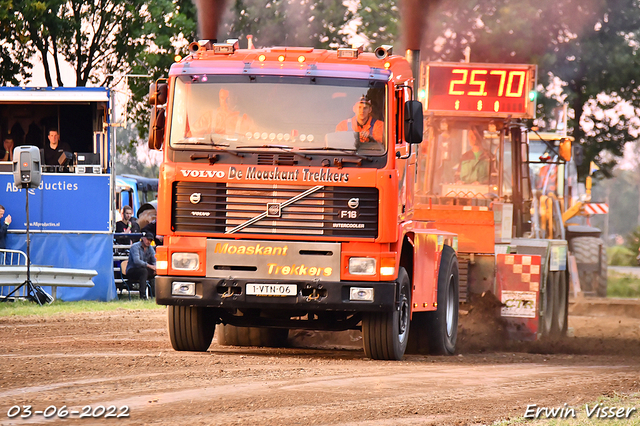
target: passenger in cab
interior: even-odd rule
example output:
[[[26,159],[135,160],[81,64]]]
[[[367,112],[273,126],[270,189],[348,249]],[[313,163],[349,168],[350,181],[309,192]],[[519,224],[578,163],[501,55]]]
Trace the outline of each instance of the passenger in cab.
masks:
[[[482,138],[477,129],[471,129],[468,134],[470,149],[462,155],[460,165],[460,177],[461,183],[468,184],[487,184],[489,181],[491,157],[489,151],[484,148],[482,144]]]
[[[223,88],[219,90],[219,106],[215,113],[210,108],[201,113],[196,121],[190,124],[188,136],[203,136],[213,133],[221,135],[227,135],[244,134],[254,131],[255,127],[254,121],[246,114],[239,111],[236,96],[228,90]]]
[[[238,134],[244,134],[253,131],[254,125],[253,120],[246,114],[240,113],[235,95],[226,89],[220,89],[219,94],[219,98],[220,106],[217,111],[214,126],[214,133],[227,135]]]
[[[372,105],[371,100],[363,96],[353,105],[353,110],[355,114],[352,118],[340,122],[336,127],[336,131],[347,131],[359,133],[359,143],[377,143],[382,144],[383,140],[384,126],[384,121],[373,118],[372,113]]]

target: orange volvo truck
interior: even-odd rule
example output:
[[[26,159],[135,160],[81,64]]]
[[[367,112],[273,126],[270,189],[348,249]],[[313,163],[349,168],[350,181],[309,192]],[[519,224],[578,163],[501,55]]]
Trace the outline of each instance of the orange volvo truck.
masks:
[[[204,40],[190,44],[191,54],[172,65],[167,81],[151,86],[150,101],[153,106],[149,145],[164,152],[159,181],[157,232],[165,238],[157,253],[156,301],[168,307],[168,330],[174,350],[206,351],[216,333],[221,344],[271,346],[285,345],[289,329],[341,330],[362,329],[365,354],[372,359],[399,360],[407,350],[443,354],[455,352],[459,301],[456,227],[443,232],[432,218],[420,216],[415,191],[420,181],[416,150],[423,137],[423,105],[415,99],[412,67],[419,67],[418,52],[409,50],[408,59],[393,55],[389,46],[378,47],[373,54],[352,47],[330,51],[302,48],[239,49],[236,40],[219,43]]]
[[[509,337],[520,340],[534,340],[541,337],[564,335],[567,329],[569,265],[568,249],[558,203],[545,203],[546,194],[534,184],[543,181],[532,174],[540,170],[540,161],[529,155],[528,131],[525,120],[535,118],[535,97],[531,95],[535,87],[536,67],[532,65],[453,63],[422,63],[419,98],[424,100],[426,141],[419,146],[415,162],[414,197],[406,201],[405,212],[418,222],[432,221],[438,229],[458,234],[459,289],[461,302],[471,301],[487,292],[495,294],[501,303],[500,315],[506,323]],[[571,159],[571,142],[567,137],[546,143],[549,156],[566,162]],[[558,183],[556,200],[563,201],[562,197],[570,197],[570,180],[563,175]]]

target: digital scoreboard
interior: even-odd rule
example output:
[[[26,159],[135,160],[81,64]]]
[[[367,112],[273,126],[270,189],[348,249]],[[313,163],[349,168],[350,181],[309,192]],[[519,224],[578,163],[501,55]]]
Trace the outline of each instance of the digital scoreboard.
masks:
[[[498,64],[444,63],[431,63],[426,66],[425,108],[427,112],[439,115],[454,115],[495,117],[534,118],[535,114],[535,99],[530,99],[530,94],[535,87],[536,79],[536,65]]]

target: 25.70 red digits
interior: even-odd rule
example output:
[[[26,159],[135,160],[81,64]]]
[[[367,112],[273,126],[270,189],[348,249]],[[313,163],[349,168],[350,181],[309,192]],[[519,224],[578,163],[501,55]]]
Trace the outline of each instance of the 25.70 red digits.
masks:
[[[526,71],[522,70],[493,70],[479,69],[471,70],[471,75],[469,80],[469,69],[458,68],[451,70],[452,74],[457,74],[460,78],[450,81],[448,94],[451,95],[485,96],[489,95],[485,88],[487,81],[487,77],[481,77],[486,75],[495,76],[500,78],[497,93],[492,96],[517,98],[522,97],[525,83]],[[465,91],[460,89],[465,85],[470,86],[476,90]]]

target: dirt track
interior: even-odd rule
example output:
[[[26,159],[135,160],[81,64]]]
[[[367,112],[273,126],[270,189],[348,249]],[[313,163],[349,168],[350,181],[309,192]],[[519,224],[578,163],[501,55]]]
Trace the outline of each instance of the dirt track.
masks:
[[[53,405],[81,411],[83,406],[115,406],[117,415],[123,405],[129,406],[129,417],[109,421],[117,424],[200,425],[478,425],[523,416],[528,404],[551,407],[584,405],[602,395],[640,392],[640,319],[608,313],[609,317],[569,316],[573,336],[556,344],[497,344],[482,333],[463,342],[458,356],[450,357],[406,356],[403,362],[382,362],[365,359],[357,334],[343,334],[339,349],[301,331],[294,341],[307,347],[286,349],[240,348],[212,345],[208,353],[177,353],[171,349],[165,328],[165,311],[124,311],[78,314],[40,318],[0,318],[0,424],[106,424],[104,414],[93,419],[70,413],[66,421],[55,416],[47,422],[42,415],[9,419],[7,414],[13,405],[31,405],[34,412]],[[632,420],[640,424],[640,415],[636,412]]]

